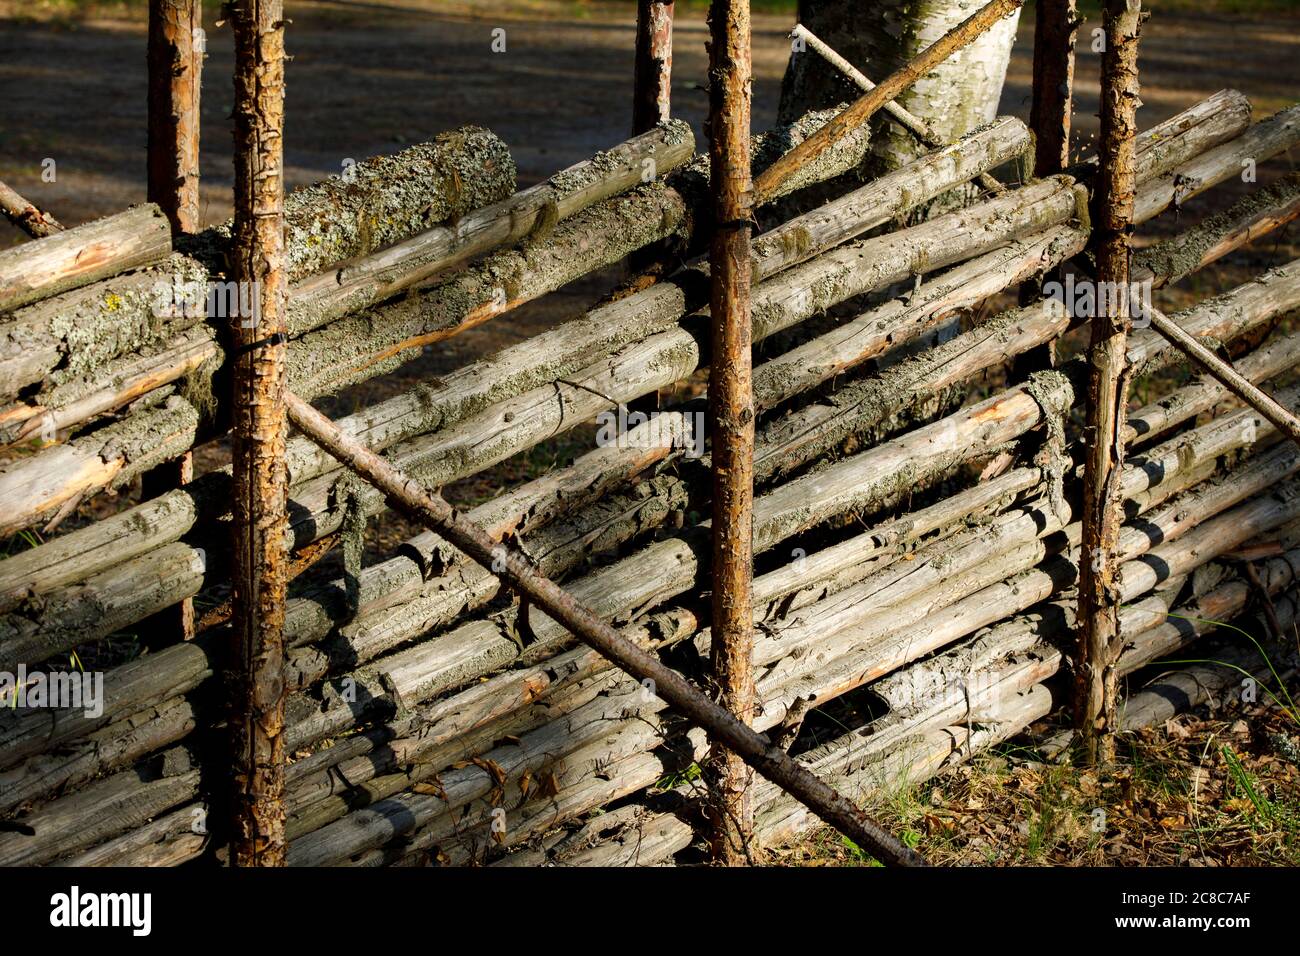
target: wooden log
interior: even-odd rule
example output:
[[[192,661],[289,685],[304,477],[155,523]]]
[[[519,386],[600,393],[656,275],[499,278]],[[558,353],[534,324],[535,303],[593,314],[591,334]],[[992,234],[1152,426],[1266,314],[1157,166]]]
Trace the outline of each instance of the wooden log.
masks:
[[[1149,316],[1152,327],[1177,348],[1187,355],[1229,391],[1266,418],[1290,439],[1300,443],[1300,421],[1270,396],[1241,374],[1228,363],[1217,356],[1175,322],[1151,306]]]
[[[1263,680],[1276,676],[1271,665],[1254,650],[1226,644],[1212,651],[1212,663],[1193,664],[1170,672],[1124,701],[1121,714],[1122,728],[1127,731],[1163,724],[1178,713],[1240,688],[1246,676]]]
[[[1040,400],[1058,414],[1070,405],[1073,396],[1066,381],[1053,373],[1042,373],[1036,384],[1012,389],[819,471],[786,483],[761,497],[755,530],[756,547],[760,549],[819,523],[835,513],[889,507],[911,491],[913,484],[928,475],[942,474],[958,462],[986,454],[1042,422],[1045,416]]]
[[[784,754],[690,685],[674,671],[663,665],[537,572],[515,552],[505,549],[505,572],[499,572],[513,587],[635,678],[653,680],[655,691],[746,759],[758,771],[798,795],[826,820],[869,847],[887,861],[902,865],[916,865],[923,861]],[[382,482],[385,492],[396,500],[405,496],[405,507],[485,566],[501,565],[500,549],[485,532],[456,515],[448,504],[423,492],[379,458],[353,442],[350,447],[330,422],[300,400],[289,396],[290,413],[296,425],[330,448],[369,481]]]
[[[889,557],[899,548],[935,532],[1001,509],[1018,494],[1037,485],[1040,478],[1036,469],[1021,469],[883,526],[755,580],[756,617],[770,618],[778,606],[784,616],[807,603],[796,592],[822,596],[852,582],[845,572],[853,570],[853,579],[861,575],[861,569],[879,568],[872,556]],[[524,670],[510,671],[444,700],[427,705],[418,705],[420,734],[409,753],[411,759],[427,763],[426,752],[486,728],[492,739],[499,739],[504,731],[495,721],[517,710],[544,704],[547,708],[565,707],[566,691],[609,670],[612,665],[595,652],[580,648]],[[658,646],[674,643],[694,632],[694,617],[684,612],[650,628],[648,633],[658,635]],[[361,759],[349,762],[344,772],[348,780],[361,782],[397,765],[387,751],[383,763]],[[383,739],[399,738],[412,733],[416,727],[401,719],[388,724]],[[327,772],[337,747],[316,754],[325,785],[333,779]]]
[[[1135,282],[1151,278],[1156,288],[1176,281],[1263,235],[1295,220],[1300,214],[1300,173],[1292,173],[1261,189],[1253,190],[1227,210],[1206,218],[1192,228],[1134,253],[1133,275]]]
[[[1243,612],[1254,595],[1252,588],[1245,580],[1231,579],[1198,596],[1191,603],[1169,611],[1162,611],[1158,608],[1142,609],[1143,631],[1128,642],[1119,664],[1122,675],[1130,674],[1160,658],[1176,652]],[[1260,575],[1266,593],[1272,598],[1294,586],[1300,566],[1300,552],[1292,550],[1279,557],[1266,561]],[[1274,603],[1281,619],[1294,614],[1295,597],[1288,597]]]
[[[291,291],[289,323],[291,333],[300,334],[378,303],[488,251],[533,236],[541,238],[563,220],[634,187],[650,183],[692,157],[694,149],[693,133],[687,123],[665,122],[620,145],[559,172],[545,182],[509,196],[491,195],[489,206],[481,202],[457,210],[457,215],[428,220],[428,225],[450,219],[451,223],[400,236],[401,241],[382,249],[376,243],[317,264]],[[682,201],[676,194],[665,198],[669,204]],[[327,264],[347,259],[334,268],[321,271]],[[322,215],[320,228],[331,221]],[[513,187],[513,166],[510,162],[510,182]],[[467,169],[459,175],[475,175]],[[517,298],[507,290],[507,298]]]
[[[57,405],[59,389],[86,379],[93,383],[112,378],[111,363],[116,358],[166,341],[203,321],[204,311],[176,305],[193,301],[206,305],[208,274],[198,261],[174,254],[158,265],[128,272],[22,307],[0,322],[0,395],[11,397],[32,392],[32,386],[42,386],[34,400]]]
[[[939,280],[947,288],[955,288],[953,296],[926,295],[923,305],[906,304],[896,300],[849,321],[758,367],[755,376],[756,400],[765,410],[832,378],[911,339],[949,314],[958,301],[978,301],[984,291],[968,283],[957,284]],[[1023,343],[1049,340],[1068,328],[1071,318],[1059,301],[1051,300],[1022,308],[962,337],[964,349],[943,347],[943,359],[925,353],[907,364],[907,373],[889,369],[877,381],[882,401],[890,401],[884,391],[891,385],[911,388],[912,396],[937,394],[938,382],[906,386],[907,376],[915,376],[921,368],[939,372],[946,384],[959,381],[1008,356],[1031,348]],[[891,404],[879,406],[882,413],[895,413],[900,407],[896,393]],[[976,341],[985,347],[978,352],[967,351]],[[998,336],[1013,329],[1026,337],[1008,335]]]
[[[218,667],[210,642],[202,635],[196,641],[171,646],[155,654],[148,655],[104,672],[103,714],[89,718],[82,711],[62,710],[28,713],[7,710],[0,718],[0,767],[10,767],[34,755],[46,752],[68,741],[75,740],[109,724],[190,690],[212,675]]]
[[[196,0],[150,0],[148,40],[148,199],[163,210],[175,234],[197,233],[202,226],[199,198],[199,164],[201,73],[205,50],[202,38],[202,4]]]
[[[68,513],[89,495],[106,488],[118,487],[145,471],[190,449],[201,418],[195,406],[179,396],[171,396],[151,411],[127,417],[68,444],[58,445],[0,469],[0,495],[10,509],[0,522],[0,535],[10,535],[40,520]]]
[[[524,738],[517,747],[507,746],[496,749],[473,769],[441,775],[442,793],[437,799],[418,797],[374,805],[373,811],[362,811],[350,824],[314,834],[301,843],[299,862],[321,863],[335,861],[459,807],[486,794],[493,785],[492,775],[479,769],[486,764],[499,764],[506,775],[515,776],[544,754],[556,758],[584,741],[609,736],[608,722],[615,714],[635,725],[660,711],[665,703],[642,693],[639,684],[621,679],[620,690],[611,689],[583,709]],[[887,604],[894,594],[927,586],[905,574],[894,578],[894,589],[876,587],[874,608]],[[845,597],[835,604],[842,617],[846,608],[860,620],[868,611],[860,598]],[[984,557],[997,548],[1000,536],[971,542]],[[644,732],[625,744],[631,749],[647,746]],[[1039,529],[1031,522],[1022,522],[1016,531],[1035,534]],[[769,723],[766,709],[760,728]],[[395,818],[394,807],[400,807],[401,818]],[[824,617],[819,619],[823,627],[830,626]],[[983,575],[996,573],[982,568]],[[864,593],[860,587],[853,593]]]
[[[855,432],[874,429],[908,403],[908,389],[914,401],[928,399],[946,380],[947,371],[976,373],[984,362],[995,361],[999,352],[997,338],[1005,329],[996,323],[985,332],[975,330],[889,370],[876,379],[847,384],[828,397],[775,420],[762,430],[756,457],[756,473],[765,480],[799,468]],[[907,304],[886,304],[856,320],[870,340],[870,318],[887,327],[897,323],[901,329],[922,328],[952,309],[972,305],[1079,252],[1086,242],[1087,234],[1070,226],[1060,226],[1009,244],[954,268],[921,288]],[[758,368],[759,396],[764,407],[791,394],[805,377],[820,378],[817,367],[805,370],[779,356]],[[1015,354],[1021,335],[1008,340],[1008,354]],[[1023,342],[1037,344],[1040,336],[1030,329]],[[825,340],[830,344],[840,338],[832,331]],[[1033,323],[1045,335],[1047,325]]]
[[[1076,0],[1044,0],[1035,7],[1031,117],[1030,123],[1035,135],[1035,175],[1041,178],[1063,172],[1070,163],[1070,136],[1073,106],[1072,92],[1075,61],[1074,46],[1078,28],[1082,21],[1078,14]]]
[[[259,308],[252,316],[239,315],[231,325],[233,356],[232,637],[229,732],[231,761],[231,863],[237,866],[282,866],[284,861],[284,608],[287,586],[287,477],[283,454],[288,428],[284,403],[286,377],[285,318],[289,273],[285,247],[284,152],[284,14],[282,0],[250,0],[231,9],[235,46],[235,205],[233,275],[256,299]]]
[[[770,166],[755,182],[756,203],[761,203],[771,196],[782,183],[793,176],[801,167],[821,154],[837,140],[865,124],[868,119],[926,72],[981,35],[1000,20],[1019,9],[1022,0],[991,0],[988,4],[948,33],[837,116],[831,123]]]
[[[792,39],[803,42],[843,74],[865,93],[870,93],[877,85],[802,24],[797,24],[790,35]],[[921,145],[931,150],[938,150],[949,144],[934,133],[925,121],[908,111],[896,101],[892,100],[884,104],[883,109],[899,126],[913,134]],[[981,188],[995,193],[1001,191],[1002,185],[988,173],[982,172],[975,177]]]
[[[296,281],[317,276],[327,278],[335,274],[331,267],[416,237],[443,224],[462,218],[485,206],[507,199],[515,189],[516,166],[505,143],[488,129],[467,125],[393,154],[345,162],[338,175],[294,190],[285,197],[286,253],[290,279]],[[225,246],[233,235],[233,222],[228,222],[210,232],[214,241]]]
[[[209,839],[206,833],[196,830],[201,823],[206,830],[207,807],[200,804],[190,804],[159,817],[144,826],[56,864],[71,867],[126,866],[152,867],[177,866],[200,856]]]
[[[115,771],[180,740],[197,727],[193,705],[183,697],[174,697],[158,705],[128,716],[72,744],[61,752],[40,754],[0,775],[4,788],[0,800],[0,810],[7,812],[25,803],[47,798],[51,795],[72,792],[107,772]]]
[[[1202,376],[1187,385],[1159,398],[1129,415],[1126,425],[1125,439],[1128,444],[1152,438],[1196,417],[1231,397],[1230,391],[1211,376]],[[1283,336],[1262,345],[1235,363],[1238,372],[1252,382],[1265,381],[1300,363],[1300,336]]]
[[[1224,341],[1242,334],[1296,307],[1300,300],[1300,259],[1262,274],[1252,281],[1220,295],[1206,300],[1173,316],[1180,327],[1199,340],[1210,342]],[[1171,347],[1165,339],[1153,330],[1145,329],[1133,333],[1128,342],[1127,362],[1138,370],[1135,374],[1148,374],[1177,360],[1181,353]]]
[[[73,289],[127,270],[159,261],[172,251],[170,231],[166,218],[155,204],[144,204],[114,215],[0,252],[0,312],[6,312],[43,298]]]
[[[754,241],[754,262],[757,275],[763,278],[804,261],[885,222],[993,168],[1022,155],[1030,146],[1029,130],[1017,119],[1003,118],[971,132],[953,145],[943,146],[867,184],[757,236]]]
[[[1098,286],[1120,291],[1092,316],[1085,433],[1086,448],[1079,595],[1080,628],[1075,660],[1075,723],[1086,745],[1088,761],[1103,764],[1113,761],[1118,687],[1114,666],[1118,656],[1118,607],[1111,594],[1115,571],[1113,554],[1123,514],[1115,487],[1124,461],[1123,427],[1130,378],[1126,363],[1127,327],[1130,316],[1130,242],[1136,198],[1136,112],[1139,101],[1138,46],[1141,18],[1141,0],[1109,0],[1104,6],[1105,50],[1103,54],[1099,184],[1093,214]]]
[[[1251,126],[1252,106],[1248,98],[1238,91],[1226,88],[1162,122],[1137,134],[1136,159],[1139,181],[1151,181],[1171,173],[1182,165],[1239,136]],[[1071,167],[1068,172],[1086,181],[1095,180],[1100,158],[1095,155]]]
[[[1260,163],[1293,147],[1300,141],[1300,105],[1281,111],[1269,118],[1252,126],[1242,135],[1208,151],[1151,181],[1139,197],[1134,210],[1134,223],[1143,223],[1169,208],[1176,208],[1189,199],[1243,171],[1243,163]]]
[[[65,797],[42,809],[36,836],[14,833],[0,834],[0,863],[9,866],[23,865],[30,866],[46,863],[57,857],[76,853],[142,824],[160,813],[193,796],[198,787],[199,770],[190,768],[183,752],[179,761],[160,761],[162,768],[122,771]],[[180,763],[184,769],[171,770],[171,763]]]
[[[751,662],[753,638],[753,462],[755,409],[752,382],[751,254],[752,186],[749,164],[752,67],[748,0],[715,0],[710,9],[710,153],[715,227],[710,249],[710,367],[708,397],[712,451],[711,617],[717,638],[711,648],[710,670],[713,698],[745,727],[753,723],[754,683]],[[753,820],[749,791],[753,775],[740,755],[718,740],[705,773],[709,788],[710,840],[712,860],[720,866],[743,866],[749,859],[748,846]]]
[[[1251,445],[1267,441],[1274,430],[1269,422],[1253,410],[1245,409],[1239,412],[1220,417],[1183,435],[1176,436],[1133,457],[1123,470],[1117,491],[1125,498],[1130,498],[1160,483],[1169,477],[1225,453]],[[1294,386],[1279,393],[1279,400],[1293,407],[1300,403],[1300,389]]]
[[[41,444],[47,436],[55,439],[60,432],[131,404],[147,396],[152,401],[166,395],[158,390],[171,382],[185,379],[194,373],[208,373],[212,362],[218,352],[215,333],[207,325],[181,333],[160,349],[142,349],[139,355],[114,361],[109,372],[109,384],[83,389],[81,381],[59,387],[27,404],[14,405],[0,413],[0,442],[16,445],[27,443]]]
[[[970,559],[962,566],[978,566],[983,560],[984,556],[980,551],[976,551],[970,555]],[[818,622],[814,622],[807,630],[815,635],[826,631],[826,624]],[[1031,528],[1036,533],[1041,527],[1040,522],[1032,522],[1025,525],[1028,532]],[[857,601],[841,600],[839,604],[851,607],[857,607],[861,602]],[[993,604],[992,619],[996,619],[1006,612],[1004,611],[998,611],[996,605]],[[987,542],[976,540],[975,545],[982,549]],[[945,576],[950,567],[945,562],[941,576]],[[910,574],[905,579],[910,585],[915,583],[910,580]],[[781,639],[781,644],[784,644],[786,639]]]
[[[671,99],[673,0],[639,0],[638,7],[633,102],[633,135],[640,134],[669,119]]]
[[[65,230],[64,226],[48,213],[43,211],[25,199],[5,183],[0,180],[0,212],[13,224],[32,238],[43,238]]]

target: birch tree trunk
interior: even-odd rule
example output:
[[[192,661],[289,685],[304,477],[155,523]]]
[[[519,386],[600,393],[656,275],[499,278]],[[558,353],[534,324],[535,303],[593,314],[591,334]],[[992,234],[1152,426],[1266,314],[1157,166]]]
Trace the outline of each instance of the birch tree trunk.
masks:
[[[877,83],[983,7],[986,0],[875,0],[869,4],[851,0],[798,0],[798,20]],[[936,136],[950,142],[995,118],[1019,18],[1018,12],[1000,22],[897,97],[897,103],[926,122]],[[851,82],[812,51],[793,51],[783,82],[779,116],[796,117],[811,108],[825,108],[857,99],[860,93]],[[922,151],[914,136],[881,114],[872,122],[872,150],[881,171],[901,166]]]

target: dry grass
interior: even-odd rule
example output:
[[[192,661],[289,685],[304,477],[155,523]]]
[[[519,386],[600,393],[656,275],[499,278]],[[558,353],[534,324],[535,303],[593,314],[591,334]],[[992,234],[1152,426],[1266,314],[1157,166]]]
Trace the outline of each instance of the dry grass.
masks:
[[[1300,866],[1300,725],[1275,707],[1235,702],[1220,709],[1179,715],[1164,726],[1123,735],[1117,765],[1107,773],[1079,767],[1067,753],[1063,762],[1045,762],[1035,750],[1015,743],[1000,747],[890,800],[878,812],[883,822],[938,866]],[[784,866],[875,865],[865,854],[831,830],[821,830],[797,845],[773,852],[772,860]]]

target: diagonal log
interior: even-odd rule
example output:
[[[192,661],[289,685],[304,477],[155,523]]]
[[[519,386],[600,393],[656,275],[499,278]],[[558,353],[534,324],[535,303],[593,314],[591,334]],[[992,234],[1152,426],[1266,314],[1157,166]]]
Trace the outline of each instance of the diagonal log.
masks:
[[[1300,421],[1278,402],[1202,344],[1179,325],[1151,305],[1147,309],[1152,327],[1176,347],[1201,366],[1231,392],[1266,418],[1292,440],[1300,444]]]
[[[286,397],[291,421],[355,472],[384,491],[408,515],[436,530],[482,565],[498,568],[500,576],[586,643],[600,651],[637,679],[652,680],[656,693],[733,750],[759,772],[799,798],[825,820],[885,862],[900,865],[923,865],[924,861],[809,771],[699,692],[681,676],[631,642],[549,580],[540,575],[518,551],[498,544],[485,531],[462,518],[441,498],[432,496],[363,446],[349,440],[312,407],[291,394]]]

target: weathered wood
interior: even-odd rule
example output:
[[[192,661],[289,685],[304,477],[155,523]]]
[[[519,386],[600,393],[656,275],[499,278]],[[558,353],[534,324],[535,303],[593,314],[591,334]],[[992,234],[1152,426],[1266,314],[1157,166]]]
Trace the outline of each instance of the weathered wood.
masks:
[[[402,503],[406,510],[449,538],[454,544],[484,566],[506,565],[499,573],[510,585],[636,678],[652,680],[655,691],[746,759],[754,769],[795,793],[829,823],[891,863],[914,866],[924,861],[800,766],[653,657],[645,652],[532,568],[518,553],[498,545],[481,529],[459,517],[446,502],[429,495],[358,444],[346,442],[329,421],[291,394],[288,399],[291,417],[298,428],[311,429],[307,434],[328,447],[367,480],[381,483],[386,494]]]
[[[1007,503],[1007,499],[1038,484],[1038,471],[1025,469],[981,485],[913,515],[909,515],[755,580],[756,604],[781,607],[783,616],[804,605],[792,595],[801,590],[813,595],[844,586],[846,570],[861,577],[861,569],[879,566],[871,556],[888,557],[898,548],[941,529],[956,525]],[[403,751],[413,760],[428,761],[421,755],[485,728],[494,740],[511,731],[498,727],[501,718],[526,706],[545,703],[549,708],[564,707],[569,689],[610,669],[611,664],[594,651],[578,648],[529,669],[509,671],[483,684],[473,685],[452,697],[427,705],[417,705],[421,721],[419,738]],[[382,761],[359,759],[349,762],[343,772],[347,779],[359,783],[396,766],[396,758],[386,751]],[[658,635],[660,644],[674,643],[695,631],[694,618],[684,612],[671,617],[671,626],[653,625],[648,633]],[[383,739],[401,738],[416,729],[401,719],[389,724]],[[336,762],[331,756],[338,747],[317,753],[322,770]],[[334,779],[327,774],[321,783]]]
[[[1300,106],[1292,106],[1252,126],[1241,135],[1197,156],[1150,182],[1139,197],[1134,210],[1133,221],[1141,224],[1169,208],[1176,208],[1189,199],[1242,172],[1244,163],[1261,163],[1293,147],[1300,142]]]
[[[516,166],[505,142],[488,130],[468,124],[391,155],[380,155],[357,162],[345,162],[338,175],[291,191],[285,198],[286,261],[291,281],[314,277],[329,282],[337,271],[331,267],[418,237],[446,223],[456,221],[489,204],[508,199],[515,189]],[[234,223],[228,222],[213,231],[220,240],[232,233]]]
[[[1253,190],[1226,210],[1206,218],[1192,228],[1135,252],[1133,259],[1133,281],[1152,278],[1156,287],[1178,281],[1207,264],[1300,217],[1300,173],[1292,173],[1261,189]]]
[[[1030,124],[1035,136],[1035,176],[1042,177],[1056,174],[1065,170],[1070,162],[1070,136],[1073,106],[1072,92],[1075,63],[1075,41],[1078,28],[1082,21],[1078,14],[1076,0],[1039,0],[1035,10],[1032,96]]]
[[[0,834],[0,864],[33,866],[49,862],[57,857],[78,852],[144,823],[160,813],[193,796],[199,783],[199,770],[187,768],[182,772],[168,774],[166,770],[146,771],[129,770],[120,772],[59,800],[42,810],[39,819],[40,825],[35,836],[13,833]]]
[[[1300,302],[1300,259],[1261,274],[1251,281],[1175,314],[1172,318],[1189,334],[1204,342],[1223,342],[1239,336],[1296,307]],[[1164,337],[1150,329],[1136,330],[1129,336],[1127,362],[1145,374],[1178,361],[1182,353],[1172,347]]]
[[[1266,418],[1276,427],[1294,441],[1300,444],[1300,421],[1271,397],[1222,359],[1217,356],[1175,322],[1153,307],[1148,307],[1150,321],[1153,328],[1204,369],[1229,391]]]
[[[523,240],[531,235],[541,239],[560,222],[629,189],[655,181],[693,156],[694,140],[689,124],[668,121],[611,149],[557,173],[543,183],[494,202],[458,209],[453,223],[421,231],[381,250],[378,242],[331,260],[347,259],[335,267],[296,282],[290,293],[289,330],[297,335],[364,308],[368,308],[494,248]],[[507,288],[508,300],[519,296]],[[670,196],[667,201],[681,203],[680,197]],[[331,220],[321,216],[321,229]]]
[[[207,808],[199,804],[191,804],[159,817],[144,826],[56,864],[71,867],[126,866],[153,867],[177,866],[199,856],[210,839],[207,834],[196,830],[198,823],[206,824]]]
[[[201,303],[207,303],[207,272],[196,260],[174,254],[158,265],[121,274],[23,307],[0,321],[0,396],[12,397],[23,391],[25,399],[39,382],[41,390],[29,398],[34,402],[57,406],[61,390],[76,389],[82,380],[93,384],[113,380],[113,360],[148,347],[159,346],[202,321],[205,313],[174,305],[173,290],[186,301],[191,295]]]
[[[753,561],[753,460],[755,413],[752,382],[751,228],[754,214],[750,162],[751,66],[749,0],[714,0],[710,7],[710,152],[714,229],[710,250],[710,368],[708,398],[712,453],[711,619],[716,639],[711,648],[710,668],[713,696],[724,709],[745,726],[752,725],[754,713],[754,680],[752,671]],[[710,791],[711,853],[714,864],[739,867],[749,860],[748,844],[753,822],[749,796],[752,774],[742,757],[717,740],[705,774]]]
[[[938,281],[955,291],[945,302],[931,292],[923,306],[906,304],[897,300],[849,321],[760,366],[755,373],[755,398],[763,409],[770,408],[914,338],[935,323],[950,315],[962,300],[974,305],[987,291],[966,283],[954,284]],[[958,351],[945,343],[941,360],[926,352],[908,364],[907,374],[889,368],[878,381],[910,388],[913,395],[937,395],[940,382],[932,380],[906,387],[904,375],[915,375],[919,368],[937,369],[946,385],[961,380],[993,363],[987,346],[997,349],[1002,343],[990,340],[990,335],[1013,327],[1036,344],[1053,338],[1070,326],[1070,316],[1059,301],[1049,300],[1023,308],[961,338],[968,350],[977,340],[986,346],[978,351]],[[886,396],[887,385],[877,385],[883,403],[880,410],[891,414],[900,411],[902,395]],[[995,353],[1000,360],[1028,349],[1019,338],[1006,337],[1006,348]]]
[[[1231,397],[1230,391],[1213,377],[1203,376],[1193,382],[1157,399],[1126,417],[1125,440],[1127,444],[1149,439],[1194,418]],[[1236,362],[1235,369],[1251,382],[1265,381],[1300,363],[1300,336],[1284,336],[1259,347]]]
[[[755,181],[756,204],[771,196],[784,181],[790,178],[806,163],[817,157],[837,140],[865,124],[868,119],[921,76],[984,33],[997,22],[1019,9],[1023,0],[991,0],[988,4],[955,28],[838,115],[819,132],[788,153],[762,173]]]
[[[1113,760],[1118,687],[1114,664],[1118,656],[1118,605],[1113,596],[1114,555],[1122,514],[1115,486],[1124,462],[1123,432],[1129,384],[1126,361],[1127,329],[1131,315],[1129,255],[1136,195],[1136,112],[1139,100],[1138,45],[1141,18],[1141,1],[1111,0],[1104,5],[1105,49],[1102,64],[1102,100],[1099,184],[1093,211],[1098,303],[1091,320],[1090,369],[1086,404],[1083,537],[1079,592],[1080,629],[1074,671],[1076,689],[1075,722],[1086,745],[1088,760],[1105,764]],[[1100,303],[1102,287],[1112,290],[1105,307]]]
[[[170,231],[166,218],[155,204],[144,204],[114,215],[0,252],[0,312],[7,312],[37,300],[111,276],[128,269],[157,262],[172,252]]]
[[[985,170],[991,169],[1024,153],[1030,146],[1029,130],[1017,119],[1003,118],[974,131],[952,145],[943,146],[867,184],[755,237],[754,252],[756,274],[762,279],[804,261],[885,222],[965,182]]]
[[[202,225],[199,197],[199,160],[201,77],[204,54],[202,35],[202,3],[198,0],[150,0],[149,9],[147,66],[149,79],[147,164],[149,201],[157,204],[167,217],[175,234],[198,232]]]
[[[485,774],[481,776],[485,780],[480,784],[476,784],[476,787],[482,787],[482,792],[486,792],[486,788],[493,786],[490,775]],[[972,564],[978,564],[979,551],[977,550],[972,552],[969,558],[965,563],[968,567]],[[1192,555],[1193,558],[1200,550],[1194,547],[1190,550],[1184,548],[1183,551],[1184,555],[1183,560],[1185,563],[1188,555]],[[1230,522],[1234,525],[1239,522],[1239,518],[1233,517]],[[1244,532],[1239,533],[1252,533],[1253,530],[1258,528],[1248,528]],[[1161,562],[1163,560],[1170,555],[1161,555]],[[604,713],[611,713],[607,709]],[[1005,614],[1005,610],[1001,612]],[[1037,527],[1036,522],[1034,527]],[[451,714],[451,711],[447,712]],[[776,717],[771,719],[777,719]],[[512,831],[513,833],[513,826]]]
[[[32,238],[43,238],[62,231],[66,228],[48,213],[41,210],[24,198],[2,181],[0,181],[0,212],[13,224]]]
[[[193,705],[183,697],[174,697],[159,705],[128,716],[54,753],[41,754],[1,774],[0,810],[9,811],[26,802],[40,800],[54,793],[72,792],[107,772],[116,771],[153,752],[175,743],[197,727]]]
[[[287,584],[287,479],[283,449],[288,430],[284,402],[286,376],[285,319],[288,279],[285,244],[284,174],[284,14],[282,0],[245,0],[230,9],[235,42],[235,205],[233,274],[258,304],[257,314],[237,316],[230,326],[233,345],[232,502],[232,642],[229,731],[231,762],[231,863],[237,866],[281,866],[284,861],[284,608]]]
[[[670,118],[672,63],[672,30],[675,0],[638,0],[638,8],[634,78],[632,131],[635,136]]]

